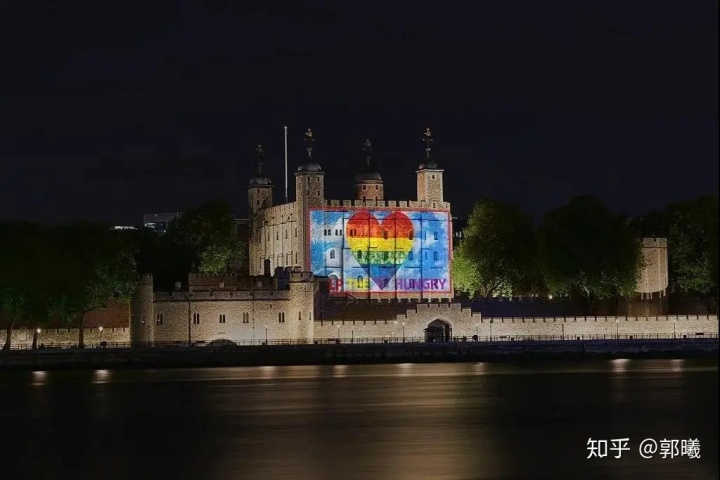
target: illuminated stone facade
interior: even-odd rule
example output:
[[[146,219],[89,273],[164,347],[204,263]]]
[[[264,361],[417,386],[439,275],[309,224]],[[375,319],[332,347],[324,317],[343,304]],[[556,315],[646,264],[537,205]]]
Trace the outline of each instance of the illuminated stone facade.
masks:
[[[341,280],[334,284],[333,295],[367,299],[384,298],[428,300],[449,299],[453,297],[452,278],[452,229],[450,204],[443,199],[443,171],[431,158],[431,149],[427,149],[425,163],[420,164],[416,172],[417,200],[384,200],[384,188],[381,175],[371,166],[369,142],[365,146],[366,166],[355,175],[355,200],[331,200],[325,198],[324,170],[312,157],[312,141],[305,137],[308,144],[308,157],[295,173],[295,202],[273,205],[273,182],[264,175],[262,148],[257,152],[258,166],[256,174],[249,182],[248,198],[250,210],[250,238],[248,248],[249,275],[268,275],[277,268],[291,267],[321,275],[328,275],[326,265],[320,265],[311,250],[311,244],[317,244],[319,232],[313,230],[311,214],[324,211],[351,210],[361,216],[365,214],[376,220],[377,226],[364,232],[369,241],[357,257],[354,249],[346,248],[352,255],[347,256],[348,262],[354,262],[354,269],[347,285],[355,283],[368,286],[365,290],[343,287],[345,269],[331,275]],[[442,278],[436,278],[426,270],[416,269],[421,274],[407,273],[406,277],[412,276],[409,282],[402,275],[403,267],[410,270],[412,262],[404,251],[398,256],[393,226],[384,223],[384,218],[393,213],[413,217],[429,211],[437,217],[446,219],[442,238],[433,239],[441,243],[442,248],[427,252],[426,266],[433,261],[444,268]],[[385,243],[393,243],[385,259],[389,264],[382,275],[374,275],[370,268],[382,268],[367,263],[367,257],[383,259],[376,253],[371,230],[384,235]],[[352,244],[351,232],[359,232],[343,223],[340,227],[332,229],[332,234],[339,237],[344,246]],[[414,237],[417,249],[426,248],[423,242],[428,234],[418,219],[415,223]]]

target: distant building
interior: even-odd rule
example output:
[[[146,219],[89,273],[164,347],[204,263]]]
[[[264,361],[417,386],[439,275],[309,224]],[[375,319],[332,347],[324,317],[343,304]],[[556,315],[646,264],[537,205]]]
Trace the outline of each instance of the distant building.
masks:
[[[163,213],[143,214],[143,225],[147,228],[154,230],[158,234],[162,234],[166,233],[169,223],[173,220],[181,216],[181,212],[173,212],[169,213]]]
[[[137,227],[133,226],[125,226],[119,225],[121,226],[114,226],[110,229],[115,231],[118,230],[137,230]]]

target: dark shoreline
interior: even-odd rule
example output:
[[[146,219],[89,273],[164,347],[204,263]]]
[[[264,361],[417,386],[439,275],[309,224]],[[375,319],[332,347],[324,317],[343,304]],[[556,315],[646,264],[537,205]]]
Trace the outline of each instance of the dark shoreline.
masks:
[[[671,339],[667,340],[617,340],[541,342],[422,343],[252,346],[214,349],[210,347],[184,349],[138,348],[112,349],[13,351],[0,353],[0,371],[27,370],[136,369],[303,365],[368,364],[463,362],[512,362],[575,361],[595,359],[669,359],[718,358],[718,339]]]

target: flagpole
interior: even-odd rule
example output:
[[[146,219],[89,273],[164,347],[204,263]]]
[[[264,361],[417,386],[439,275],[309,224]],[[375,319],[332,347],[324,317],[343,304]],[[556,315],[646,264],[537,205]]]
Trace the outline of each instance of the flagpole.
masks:
[[[288,161],[287,138],[287,134],[288,128],[285,124],[284,129],[284,147],[285,169],[285,203],[289,203],[288,192]]]

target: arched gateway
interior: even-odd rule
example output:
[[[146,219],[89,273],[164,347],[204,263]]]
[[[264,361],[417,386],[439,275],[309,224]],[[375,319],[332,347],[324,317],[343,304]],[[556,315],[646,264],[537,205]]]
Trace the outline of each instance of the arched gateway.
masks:
[[[450,341],[452,334],[452,330],[450,324],[444,320],[436,319],[431,322],[425,330],[425,342],[445,342]]]

